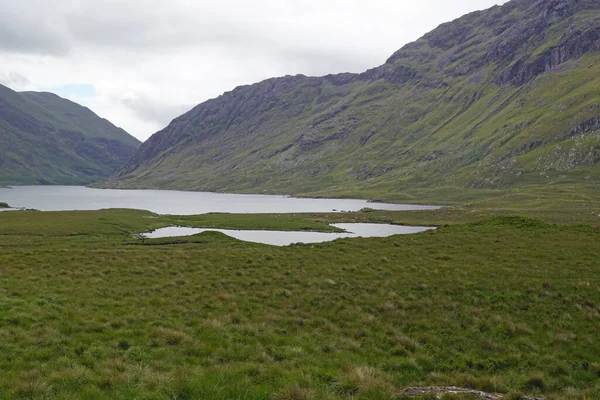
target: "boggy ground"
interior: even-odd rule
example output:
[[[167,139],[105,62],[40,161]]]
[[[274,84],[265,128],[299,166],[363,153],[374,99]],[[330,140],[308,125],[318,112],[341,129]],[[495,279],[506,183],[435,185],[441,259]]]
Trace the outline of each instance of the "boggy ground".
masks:
[[[120,210],[50,213],[20,212],[0,213],[0,399],[403,399],[402,389],[413,386],[455,386],[505,394],[511,399],[523,394],[555,399],[600,399],[600,230],[589,225],[553,225],[533,218],[497,215],[488,210],[473,213],[468,207],[423,213],[364,212],[333,215],[160,217],[147,212]],[[424,223],[445,223],[439,230],[415,235],[365,239],[344,239],[329,243],[278,247],[242,242],[210,232],[186,238],[146,240],[133,238],[134,233],[175,223],[233,228],[329,229],[323,221],[378,220],[415,222],[419,218]]]

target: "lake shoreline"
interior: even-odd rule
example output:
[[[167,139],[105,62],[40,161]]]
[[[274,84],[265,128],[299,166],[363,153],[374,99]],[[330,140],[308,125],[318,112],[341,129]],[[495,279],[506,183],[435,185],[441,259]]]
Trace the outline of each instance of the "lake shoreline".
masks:
[[[42,211],[59,211],[96,210],[110,208],[121,208],[146,210],[163,215],[192,215],[216,212],[239,214],[330,213],[352,212],[369,209],[393,211],[438,210],[442,206],[373,202],[363,199],[319,198],[296,197],[281,195],[248,194],[183,191],[175,190],[171,191],[148,189],[141,190],[127,189],[100,189],[81,186],[57,185],[24,185],[15,187],[3,194],[2,200],[9,202],[16,208],[35,209]]]

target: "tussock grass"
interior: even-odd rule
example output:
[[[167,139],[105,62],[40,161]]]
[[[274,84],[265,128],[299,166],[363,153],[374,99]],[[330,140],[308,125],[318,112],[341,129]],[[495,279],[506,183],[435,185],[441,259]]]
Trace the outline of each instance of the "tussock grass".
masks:
[[[171,242],[132,239],[132,234],[171,222],[149,213],[117,209],[91,212],[53,213],[19,212],[0,215],[0,391],[2,399],[175,399],[394,399],[402,388],[421,385],[458,386],[515,396],[519,393],[561,400],[600,397],[600,345],[597,339],[600,304],[598,263],[600,230],[586,225],[558,225],[529,218],[488,214],[484,220],[461,216],[435,231],[415,235],[365,239],[344,239],[329,243],[275,247],[238,241],[223,235],[209,232]],[[414,218],[397,213],[364,212],[334,216],[341,219],[374,220]],[[325,224],[332,215],[296,215],[289,220]],[[452,216],[436,212],[429,215],[430,220]]]
[[[294,385],[289,388],[279,392],[272,396],[272,400],[311,400],[316,398],[313,391],[309,389],[301,387],[297,385]]]

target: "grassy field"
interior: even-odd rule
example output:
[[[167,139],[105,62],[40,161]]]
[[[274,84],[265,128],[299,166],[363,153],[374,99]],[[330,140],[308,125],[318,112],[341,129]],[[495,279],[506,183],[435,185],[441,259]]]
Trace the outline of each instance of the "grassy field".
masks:
[[[453,385],[509,394],[516,399],[519,393],[554,399],[591,399],[600,397],[600,276],[598,269],[600,231],[592,226],[591,212],[586,225],[553,225],[537,219],[501,215],[480,207],[475,211],[467,207],[430,212],[391,213],[379,211],[330,215],[233,216],[224,214],[188,217],[162,217],[144,211],[112,210],[89,212],[17,212],[0,214],[0,392],[3,399],[398,399],[404,387],[426,385]],[[343,239],[331,243],[277,247],[242,242],[210,231],[189,238],[144,240],[134,238],[134,234],[171,224],[233,228],[303,229],[328,230],[327,222],[354,220],[410,222],[445,225],[435,232],[378,239]],[[576,221],[576,210],[569,213],[546,213],[545,220]]]

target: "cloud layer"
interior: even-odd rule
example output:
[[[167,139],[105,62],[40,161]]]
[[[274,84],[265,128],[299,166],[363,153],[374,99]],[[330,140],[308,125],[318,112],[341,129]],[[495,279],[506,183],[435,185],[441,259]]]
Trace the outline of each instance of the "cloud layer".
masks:
[[[222,0],[218,2],[201,0],[30,0],[23,2],[0,0],[0,82],[16,90],[44,90],[71,85],[87,85],[95,88],[95,96],[78,96],[76,90],[67,97],[88,107],[143,140],[195,105],[240,85],[252,83],[274,76],[293,74],[319,75],[341,72],[359,72],[383,63],[394,51],[442,23],[474,10],[486,8],[506,0],[424,0],[417,2],[390,0],[355,1],[350,0]]]

